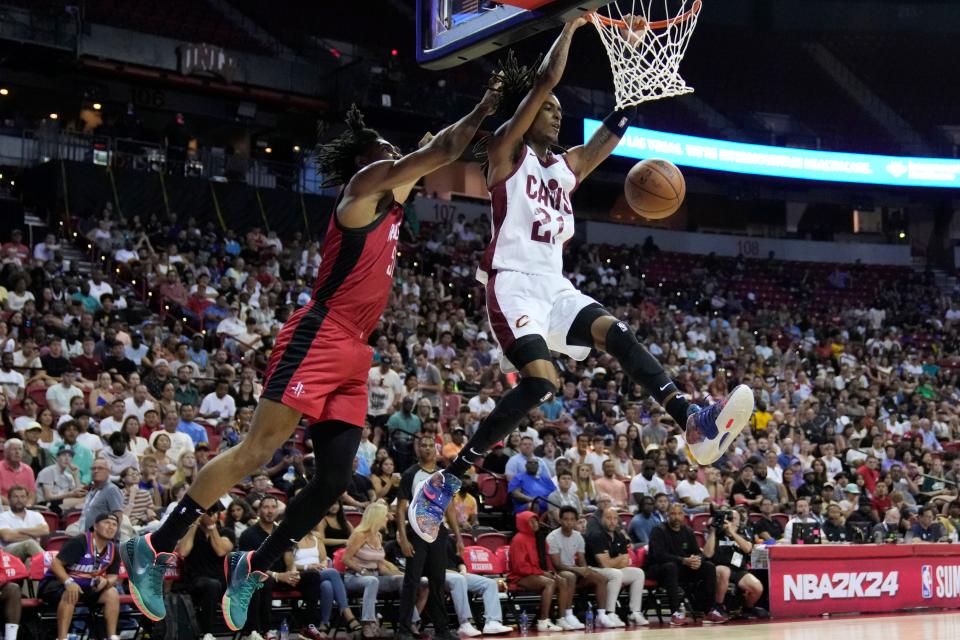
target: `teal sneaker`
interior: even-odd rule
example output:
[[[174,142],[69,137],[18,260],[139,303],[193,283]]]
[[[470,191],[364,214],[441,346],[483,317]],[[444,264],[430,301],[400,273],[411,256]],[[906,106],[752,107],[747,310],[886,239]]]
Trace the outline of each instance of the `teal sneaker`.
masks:
[[[224,566],[227,586],[221,602],[224,619],[228,627],[233,631],[240,631],[245,625],[250,601],[254,593],[262,587],[267,576],[262,572],[252,570],[250,563],[252,556],[252,552],[232,552],[225,557]]]
[[[408,520],[415,533],[424,540],[431,543],[436,540],[447,508],[452,498],[461,487],[461,480],[454,476],[438,471],[418,485],[408,508]]]
[[[165,607],[163,599],[163,581],[169,562],[174,556],[169,553],[158,553],[153,549],[148,536],[139,536],[130,539],[120,546],[121,559],[128,572],[130,591],[136,605],[143,615],[152,621],[159,621],[165,617]]]

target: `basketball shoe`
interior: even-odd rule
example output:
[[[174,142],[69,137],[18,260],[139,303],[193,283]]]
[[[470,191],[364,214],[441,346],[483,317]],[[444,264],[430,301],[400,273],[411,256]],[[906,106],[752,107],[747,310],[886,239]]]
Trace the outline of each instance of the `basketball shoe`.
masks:
[[[267,576],[263,572],[251,570],[250,562],[253,552],[231,552],[224,559],[224,567],[227,586],[221,602],[223,616],[228,628],[235,632],[242,629],[246,622],[248,610],[253,594],[262,587]]]
[[[165,618],[165,607],[163,599],[163,580],[169,561],[173,558],[173,554],[156,552],[149,541],[149,536],[138,536],[128,540],[120,546],[120,554],[124,565],[127,569],[131,594],[137,607],[145,617],[155,622]]]
[[[461,486],[461,480],[454,476],[438,471],[418,485],[408,508],[408,520],[411,526],[420,538],[431,543],[436,540],[447,508],[452,498]]]
[[[729,446],[733,443],[749,421],[754,409],[754,396],[750,388],[745,385],[739,385],[724,399],[700,410],[688,416],[685,433],[685,438],[690,455],[696,463],[706,466],[711,464],[721,457]]]

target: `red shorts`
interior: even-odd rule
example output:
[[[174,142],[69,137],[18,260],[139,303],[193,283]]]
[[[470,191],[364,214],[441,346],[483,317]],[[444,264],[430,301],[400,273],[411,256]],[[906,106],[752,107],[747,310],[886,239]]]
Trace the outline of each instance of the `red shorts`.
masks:
[[[262,396],[300,411],[312,421],[336,420],[363,427],[367,407],[367,380],[373,357],[373,350],[361,337],[364,333],[334,312],[310,304],[294,312],[278,334],[268,367]]]

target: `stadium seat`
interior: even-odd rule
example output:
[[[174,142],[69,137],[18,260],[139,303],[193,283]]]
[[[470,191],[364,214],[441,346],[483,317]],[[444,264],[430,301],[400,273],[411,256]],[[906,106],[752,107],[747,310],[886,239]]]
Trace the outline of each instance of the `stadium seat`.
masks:
[[[348,511],[344,510],[344,516],[348,523],[354,527],[358,526],[362,520],[363,512],[355,511]]]
[[[49,535],[55,532],[60,528],[60,516],[55,512],[47,510],[37,510],[44,518],[47,523]]]
[[[79,521],[82,517],[82,511],[77,510],[68,513],[64,515],[61,519],[62,525],[65,529],[71,525]]]
[[[45,545],[45,551],[58,551],[62,548],[64,544],[72,538],[72,536],[65,534],[55,534],[49,537]]]
[[[484,547],[492,551],[495,551],[509,544],[510,536],[502,532],[491,532],[479,534],[476,538],[475,545]]]
[[[495,475],[482,473],[477,475],[477,485],[481,498],[481,505],[488,510],[501,510],[509,504],[509,498],[507,490],[508,484],[506,478],[494,476]]]
[[[790,516],[786,514],[781,513],[771,514],[771,518],[777,522],[784,529],[789,521]]]
[[[504,556],[485,547],[479,546],[470,546],[465,548],[463,558],[468,572],[480,575],[493,575],[506,573],[505,558]]]
[[[709,526],[713,516],[709,513],[699,513],[691,515],[690,519],[690,527],[696,532],[704,532]]]

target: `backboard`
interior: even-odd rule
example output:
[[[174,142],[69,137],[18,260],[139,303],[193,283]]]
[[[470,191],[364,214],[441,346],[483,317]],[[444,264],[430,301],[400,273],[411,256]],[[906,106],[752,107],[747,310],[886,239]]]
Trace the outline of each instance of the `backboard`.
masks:
[[[435,70],[449,68],[482,56],[525,38],[556,27],[575,15],[606,4],[611,0],[507,0],[500,2],[489,0],[417,0],[417,60],[422,67]],[[537,7],[529,11],[514,5]]]

